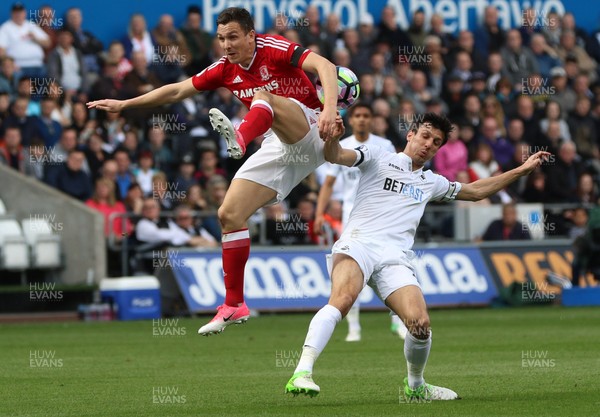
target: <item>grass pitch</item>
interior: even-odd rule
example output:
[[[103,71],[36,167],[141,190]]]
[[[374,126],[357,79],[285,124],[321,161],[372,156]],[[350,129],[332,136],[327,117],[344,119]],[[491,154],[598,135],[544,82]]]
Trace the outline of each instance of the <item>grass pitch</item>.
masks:
[[[600,372],[600,309],[578,308],[533,307],[520,309],[444,310],[432,311],[433,345],[425,375],[427,382],[452,388],[463,397],[460,401],[407,404],[399,394],[406,371],[402,341],[389,332],[389,319],[386,313],[365,313],[361,315],[363,342],[344,343],[347,325],[341,322],[316,366],[314,377],[322,392],[317,398],[284,396],[284,386],[294,369],[311,315],[270,315],[252,319],[246,325],[229,328],[221,335],[206,338],[196,335],[197,328],[207,319],[187,319],[137,322],[22,324],[0,325],[0,416],[276,416],[578,416],[600,416],[599,376]]]

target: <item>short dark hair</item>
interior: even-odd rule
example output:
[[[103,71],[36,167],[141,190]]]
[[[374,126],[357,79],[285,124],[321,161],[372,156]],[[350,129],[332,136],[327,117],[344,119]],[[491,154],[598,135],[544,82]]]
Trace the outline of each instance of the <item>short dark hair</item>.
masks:
[[[373,115],[373,111],[370,105],[364,102],[358,102],[356,103],[350,107],[348,114],[349,117],[352,117],[354,113],[357,109],[362,108],[368,109],[370,114]]]
[[[247,33],[255,29],[253,20],[251,15],[246,9],[242,8],[235,7],[231,7],[223,10],[218,16],[216,22],[218,27],[220,25],[225,25],[231,22],[235,22],[239,23],[244,32]]]
[[[429,123],[433,128],[438,129],[442,132],[443,136],[443,141],[440,147],[444,145],[448,140],[449,135],[454,129],[450,120],[443,115],[439,115],[431,112],[429,113],[425,113],[420,121],[416,122],[413,126],[412,130],[415,134],[420,126],[424,124]]]

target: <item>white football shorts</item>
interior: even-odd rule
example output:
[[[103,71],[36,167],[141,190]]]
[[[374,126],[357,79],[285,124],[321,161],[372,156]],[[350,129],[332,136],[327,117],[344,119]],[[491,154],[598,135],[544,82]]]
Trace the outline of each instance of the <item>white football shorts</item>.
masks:
[[[396,290],[409,285],[414,285],[421,289],[420,285],[416,277],[415,269],[412,260],[415,256],[413,251],[396,248],[374,240],[346,238],[342,238],[335,243],[332,249],[332,254],[340,253],[351,257],[357,262],[363,274],[363,286],[369,285],[383,302]]]
[[[298,184],[318,167],[325,162],[323,153],[324,141],[320,138],[317,123],[319,113],[296,100],[289,98],[302,108],[310,128],[306,136],[296,143],[292,145],[281,142],[275,133],[271,129],[266,133],[260,149],[248,158],[246,162],[239,169],[234,177],[249,180],[270,188],[277,192],[277,197],[267,204],[274,204],[282,201],[291,191]]]

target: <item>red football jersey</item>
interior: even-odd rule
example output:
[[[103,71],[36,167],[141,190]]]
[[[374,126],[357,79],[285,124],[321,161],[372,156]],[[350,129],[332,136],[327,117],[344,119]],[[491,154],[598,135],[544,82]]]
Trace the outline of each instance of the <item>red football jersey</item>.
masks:
[[[225,56],[196,75],[192,79],[194,87],[200,91],[212,90],[222,87],[229,89],[245,106],[249,108],[256,91],[265,90],[277,95],[296,99],[311,109],[323,109],[314,87],[305,73],[301,68],[303,61],[311,50],[305,49],[281,36],[256,34],[256,49],[252,60],[247,69],[240,64],[232,64]]]

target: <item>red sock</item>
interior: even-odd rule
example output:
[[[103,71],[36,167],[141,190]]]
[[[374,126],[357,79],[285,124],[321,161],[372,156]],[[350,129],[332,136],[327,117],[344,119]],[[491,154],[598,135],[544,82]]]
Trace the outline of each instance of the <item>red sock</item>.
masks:
[[[270,105],[265,100],[254,100],[251,105],[249,111],[243,119],[238,128],[238,131],[241,135],[242,139],[246,145],[259,136],[264,134],[272,126],[273,120],[273,111]]]
[[[250,248],[250,241],[248,228],[222,234],[222,258],[226,291],[225,304],[229,306],[235,307],[244,302],[244,269],[249,256]]]

